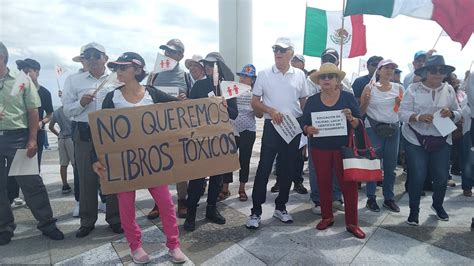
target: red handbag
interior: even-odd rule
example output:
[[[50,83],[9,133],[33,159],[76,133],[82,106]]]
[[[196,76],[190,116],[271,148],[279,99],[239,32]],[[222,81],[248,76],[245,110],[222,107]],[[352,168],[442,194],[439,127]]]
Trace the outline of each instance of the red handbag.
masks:
[[[371,143],[364,125],[361,123],[360,127],[363,134],[365,147],[361,148],[356,147],[355,133],[353,128],[350,129],[349,136],[349,142],[348,147],[342,147],[341,150],[343,161],[343,178],[345,181],[356,182],[364,182],[381,181],[383,178],[380,159],[377,156],[376,152]]]

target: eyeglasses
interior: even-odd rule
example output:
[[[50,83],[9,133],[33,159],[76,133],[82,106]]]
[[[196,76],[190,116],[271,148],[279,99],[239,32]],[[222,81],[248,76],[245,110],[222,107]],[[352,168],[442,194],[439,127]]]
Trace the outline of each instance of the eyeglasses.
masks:
[[[120,70],[120,71],[124,71],[126,70],[130,67],[132,67],[132,64],[126,64],[124,65],[118,65],[113,68],[112,67],[112,71],[116,72]]]
[[[447,75],[449,72],[447,68],[440,66],[441,67],[431,66],[433,67],[428,67],[427,70],[429,73],[434,75],[438,73],[442,75]]]
[[[86,53],[81,56],[81,58],[83,58],[87,60],[96,60],[101,59],[101,58],[103,54],[104,53],[98,52],[89,52],[91,53]]]
[[[324,80],[331,80],[337,77],[337,75],[333,73],[328,73],[330,74],[321,74],[319,77],[319,79]]]
[[[289,48],[285,48],[278,46],[273,46],[272,48],[274,53],[278,53],[278,52],[282,54],[286,53],[288,49]]]

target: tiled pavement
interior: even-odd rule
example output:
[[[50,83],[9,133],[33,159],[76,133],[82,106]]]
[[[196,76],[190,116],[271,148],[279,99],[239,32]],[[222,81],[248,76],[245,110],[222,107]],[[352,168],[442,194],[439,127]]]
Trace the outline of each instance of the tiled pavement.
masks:
[[[360,223],[367,236],[364,240],[357,239],[345,231],[343,212],[337,212],[335,216],[335,225],[324,231],[318,231],[314,228],[320,217],[312,214],[308,195],[302,195],[292,192],[287,208],[296,221],[292,224],[284,224],[271,217],[273,213],[275,194],[268,192],[267,201],[263,208],[263,226],[257,230],[248,230],[243,226],[250,211],[251,201],[241,202],[236,198],[238,182],[231,184],[231,197],[219,204],[219,208],[228,221],[225,225],[217,225],[206,222],[204,218],[205,203],[200,206],[198,212],[197,231],[190,233],[186,232],[180,227],[182,248],[189,260],[186,264],[209,265],[279,265],[350,264],[354,265],[409,264],[433,265],[438,264],[474,265],[474,232],[470,228],[471,219],[474,215],[474,198],[463,198],[459,177],[454,177],[459,186],[448,189],[444,207],[450,215],[450,222],[438,221],[429,208],[431,201],[430,193],[421,200],[420,227],[413,227],[405,224],[405,220],[408,215],[408,195],[403,193],[401,184],[404,178],[400,173],[396,188],[397,200],[402,212],[396,214],[383,210],[379,213],[373,213],[364,208],[365,204],[364,187],[359,194],[359,217]],[[14,213],[18,227],[11,243],[6,246],[0,246],[0,264],[56,264],[70,265],[93,264],[131,264],[128,246],[122,235],[114,235],[106,224],[104,214],[100,214],[96,229],[85,239],[75,239],[74,232],[79,228],[79,220],[71,217],[74,201],[73,195],[62,196],[57,155],[54,145],[55,141],[50,133],[53,150],[45,152],[42,169],[44,181],[46,183],[59,228],[65,232],[67,238],[62,241],[51,241],[42,236],[36,228],[36,223],[28,209],[24,208],[15,209]],[[145,216],[154,204],[147,191],[139,191],[137,195],[137,219],[143,230],[143,241],[145,250],[151,255],[153,264],[170,264],[160,220],[148,221]],[[257,166],[260,143],[257,136],[251,167],[251,181]],[[251,195],[252,182],[247,185],[247,194]],[[305,173],[305,187],[310,187]],[[269,188],[276,181],[271,177]],[[381,191],[378,187],[379,205]],[[171,187],[174,196],[176,191]],[[180,219],[180,225],[185,221]]]

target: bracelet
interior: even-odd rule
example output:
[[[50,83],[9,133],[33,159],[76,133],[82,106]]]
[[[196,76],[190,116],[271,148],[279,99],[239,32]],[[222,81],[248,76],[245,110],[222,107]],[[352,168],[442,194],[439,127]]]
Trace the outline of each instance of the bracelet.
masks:
[[[420,122],[419,121],[420,114],[418,114],[419,115],[416,115],[415,120],[416,122]]]

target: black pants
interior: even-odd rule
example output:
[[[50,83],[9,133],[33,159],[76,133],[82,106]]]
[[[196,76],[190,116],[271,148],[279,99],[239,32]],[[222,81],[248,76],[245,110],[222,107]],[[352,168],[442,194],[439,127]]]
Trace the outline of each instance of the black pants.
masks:
[[[246,183],[248,182],[251,157],[256,136],[256,132],[254,131],[245,130],[245,131],[239,133],[240,136],[235,136],[236,143],[239,150],[239,157],[240,167],[239,174],[239,181],[242,183]],[[232,173],[223,175],[223,182],[227,184],[233,182],[233,177]]]
[[[303,175],[304,160],[303,151],[304,146],[303,148],[299,149],[299,151],[296,155],[294,164],[291,169],[290,174],[291,179],[295,185],[303,183],[304,180]],[[279,178],[280,175],[279,170],[279,166],[281,162],[280,156],[277,156],[276,160],[276,171],[277,183],[279,183]]]
[[[289,195],[292,179],[290,176],[298,151],[301,135],[296,136],[288,145],[285,141],[277,132],[269,119],[266,119],[264,125],[261,148],[260,159],[255,178],[252,194],[253,207],[251,211],[252,214],[261,215],[262,211],[261,205],[266,201],[267,186],[270,173],[272,169],[273,163],[277,154],[281,159],[278,171],[280,176],[279,181],[280,189],[278,197],[275,199],[276,209],[281,210],[285,210]]]
[[[0,225],[0,232],[8,231],[13,232],[16,227],[12,210],[10,205],[9,196],[7,192],[8,187],[7,182],[12,179],[15,179],[16,183],[22,190],[27,204],[33,215],[38,222],[37,228],[44,232],[49,231],[57,227],[55,226],[56,219],[54,219],[47,191],[41,178],[39,175],[17,176],[8,177],[10,167],[17,149],[24,149],[27,144],[29,134],[27,129],[23,130],[17,130],[5,133],[4,131],[0,136]]]
[[[203,194],[205,178],[198,178],[200,179],[190,180],[188,186],[187,193],[188,195],[186,203],[187,208],[197,208],[201,195]],[[207,204],[215,206],[216,205],[219,193],[222,187],[222,179],[223,179],[222,175],[217,175],[215,176],[211,176],[209,180],[208,194],[207,199]]]

